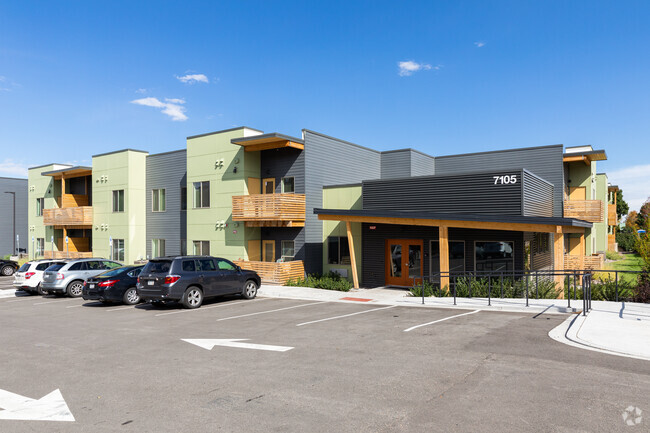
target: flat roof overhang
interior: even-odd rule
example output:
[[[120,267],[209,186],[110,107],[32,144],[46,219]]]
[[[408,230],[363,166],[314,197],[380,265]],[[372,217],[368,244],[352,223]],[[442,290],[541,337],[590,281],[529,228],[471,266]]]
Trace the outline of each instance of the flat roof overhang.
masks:
[[[63,169],[45,172],[42,172],[41,175],[46,176],[52,176],[56,178],[63,177],[69,178],[70,177],[76,177],[92,175],[92,167],[80,166],[76,166]]]
[[[266,150],[284,148],[293,148],[301,150],[304,150],[304,141],[300,139],[277,133],[270,133],[268,134],[258,135],[250,137],[232,139],[231,143],[239,145],[243,147],[245,152],[249,152]]]
[[[583,161],[586,165],[590,165],[592,161],[598,161],[607,160],[606,154],[604,150],[593,150],[595,151],[577,152],[571,152],[563,154],[563,162],[576,162]]]
[[[592,223],[585,221],[571,218],[549,217],[533,217],[498,215],[469,215],[438,213],[376,210],[360,210],[326,209],[315,208],[314,212],[320,220],[406,225],[493,230],[557,233],[584,233],[585,228],[592,228]]]
[[[609,185],[608,187],[608,191],[612,192],[613,191],[618,191],[619,189],[620,188],[616,185]]]

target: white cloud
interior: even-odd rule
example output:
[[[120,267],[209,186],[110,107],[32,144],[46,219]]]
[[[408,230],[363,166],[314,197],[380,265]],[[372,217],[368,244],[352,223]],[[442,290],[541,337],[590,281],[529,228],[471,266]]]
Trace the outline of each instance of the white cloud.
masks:
[[[638,211],[642,205],[650,195],[650,164],[632,166],[617,170],[607,173],[609,182],[618,186],[623,192],[624,199],[630,207],[630,211],[634,210]]]
[[[423,70],[438,70],[442,67],[441,65],[431,66],[430,64],[418,63],[410,60],[408,61],[404,61],[398,62],[399,72],[399,76],[409,76],[418,71]]]
[[[11,159],[5,159],[0,162],[0,175],[3,175],[7,177],[27,177],[28,171],[28,167]]]
[[[182,82],[185,83],[190,84],[198,82],[208,83],[209,81],[207,76],[203,74],[187,74],[183,76],[177,76],[176,78]]]
[[[135,92],[139,94],[143,94],[147,93],[147,89],[143,88],[140,88],[135,91]]]
[[[486,45],[486,43],[482,41],[478,41],[473,43],[477,46],[476,47],[480,48]]]
[[[163,113],[171,117],[172,121],[184,121],[189,118],[185,115],[186,108],[180,104],[185,104],[184,99],[167,99],[163,102],[156,98],[152,97],[143,98],[134,100],[130,102],[134,104],[157,108],[161,108]]]

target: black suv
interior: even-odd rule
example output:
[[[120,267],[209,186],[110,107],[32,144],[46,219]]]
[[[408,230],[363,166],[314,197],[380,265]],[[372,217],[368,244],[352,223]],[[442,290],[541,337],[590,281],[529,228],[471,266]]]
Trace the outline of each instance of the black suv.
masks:
[[[240,294],[247,299],[251,299],[255,297],[261,282],[260,278],[256,272],[242,269],[228,260],[222,258],[206,256],[177,256],[156,258],[147,263],[138,277],[137,292],[143,301],[151,301],[155,304],[180,301],[184,307],[192,309],[200,307],[204,298],[230,294]]]

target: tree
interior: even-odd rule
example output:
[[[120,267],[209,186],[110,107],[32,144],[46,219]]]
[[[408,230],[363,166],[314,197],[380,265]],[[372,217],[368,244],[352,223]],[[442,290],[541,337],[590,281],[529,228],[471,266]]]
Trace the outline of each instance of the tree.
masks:
[[[650,227],[650,202],[647,202],[642,205],[637,217],[636,222],[637,229],[648,230]]]
[[[626,222],[625,223],[625,227],[631,229],[635,231],[637,230],[637,224],[638,214],[637,212],[633,210],[627,216]]]
[[[619,221],[620,220],[622,216],[627,215],[629,211],[629,207],[627,202],[623,199],[623,193],[621,189],[618,189],[616,193],[616,210],[618,217]]]

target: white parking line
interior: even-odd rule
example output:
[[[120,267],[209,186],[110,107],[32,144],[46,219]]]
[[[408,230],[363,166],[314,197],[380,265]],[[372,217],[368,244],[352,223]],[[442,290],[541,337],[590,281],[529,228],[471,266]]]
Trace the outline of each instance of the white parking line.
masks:
[[[317,302],[305,304],[297,305],[271,310],[259,312],[240,315],[217,319],[217,321],[221,321],[239,318],[258,315],[270,313],[280,311],[303,307],[320,304],[326,303],[329,301],[320,301],[322,302]]]
[[[481,310],[475,310],[473,311],[456,315],[448,317],[434,321],[414,326],[404,330],[404,332],[408,332],[415,329],[426,326],[441,322],[458,317],[459,317],[476,313],[480,311]]]
[[[130,306],[124,306],[116,308],[109,309],[105,310],[106,312],[117,311],[128,309],[134,309],[134,306],[132,305],[128,305]]]
[[[76,299],[60,299],[58,300],[52,300],[41,302],[35,303],[32,305],[41,305],[46,304],[57,303],[67,301],[71,301]]]
[[[5,303],[10,303],[24,301],[34,300],[35,299],[30,296],[25,296],[27,297],[21,297],[21,299],[15,299],[13,300],[3,302]]]
[[[162,316],[174,314],[185,313],[200,311],[213,308],[225,307],[234,305],[246,302],[251,302],[250,300],[243,300],[236,302],[228,303],[228,302],[221,304],[210,306],[205,307],[205,306],[195,309],[186,309],[168,312],[163,313],[155,314],[155,316]],[[266,300],[274,298],[263,298],[252,302],[260,302]]]
[[[74,308],[83,306],[85,304],[80,304],[78,305],[68,306],[65,308]]]
[[[300,326],[321,322],[343,318],[371,312],[381,310],[387,309],[394,308],[397,306],[395,305],[391,306],[383,307],[369,310],[362,311],[349,314],[322,319],[306,322],[298,324],[295,326]]]

